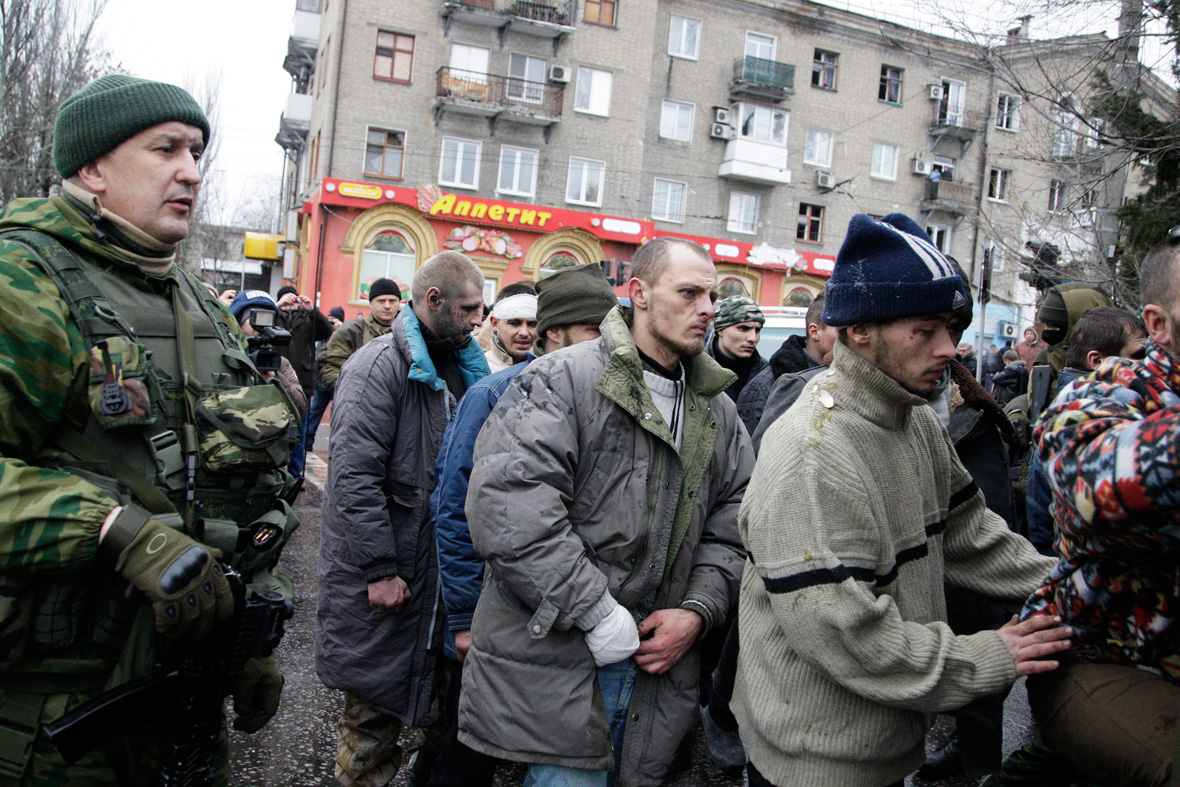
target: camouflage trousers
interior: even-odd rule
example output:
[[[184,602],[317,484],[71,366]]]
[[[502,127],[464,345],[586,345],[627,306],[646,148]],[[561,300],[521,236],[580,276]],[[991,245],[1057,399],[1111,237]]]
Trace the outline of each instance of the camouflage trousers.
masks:
[[[158,782],[162,761],[163,743],[159,735],[153,735],[146,729],[129,730],[127,734],[116,736],[103,746],[89,753],[73,764],[68,764],[43,734],[39,734],[34,741],[31,755],[20,780],[0,777],[0,787],[73,787],[77,785],[100,787],[152,787]],[[46,694],[40,717],[40,725],[54,721],[93,696],[93,693]],[[224,727],[218,741],[215,786],[222,787],[228,784],[228,739]],[[0,747],[8,748],[10,731],[0,726]],[[0,705],[5,701],[5,692],[0,691]]]

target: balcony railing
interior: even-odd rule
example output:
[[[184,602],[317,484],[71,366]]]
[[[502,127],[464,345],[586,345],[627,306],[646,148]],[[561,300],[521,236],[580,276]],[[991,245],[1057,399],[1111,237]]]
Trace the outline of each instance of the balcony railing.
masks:
[[[523,19],[563,26],[569,26],[573,24],[575,0],[568,0],[564,3],[560,2],[550,3],[537,0],[516,0],[513,4],[510,11],[513,16]]]
[[[731,96],[742,94],[778,100],[784,99],[792,95],[794,91],[795,66],[767,59],[747,56],[734,62],[733,77],[730,88]]]
[[[928,180],[926,187],[926,191],[922,206],[925,210],[939,210],[964,216],[978,204],[974,184],[962,181],[942,180],[937,183]]]
[[[436,95],[447,103],[466,104],[477,110],[476,114],[496,114],[500,112],[544,118],[558,118],[562,113],[563,87],[516,78],[442,67],[437,72]]]

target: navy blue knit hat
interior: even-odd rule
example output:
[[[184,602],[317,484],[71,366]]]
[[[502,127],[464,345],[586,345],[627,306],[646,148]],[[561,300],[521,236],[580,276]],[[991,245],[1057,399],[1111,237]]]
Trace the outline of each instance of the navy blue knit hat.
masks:
[[[255,308],[263,308],[278,312],[277,302],[266,292],[261,290],[251,290],[239,293],[230,304],[230,311],[234,318],[240,321],[243,312],[248,309]]]
[[[845,240],[838,254],[834,272],[827,284],[823,323],[834,327],[883,322],[950,311],[966,305],[962,280],[920,227],[904,214],[893,213],[877,221],[864,214],[855,215],[851,220]]]

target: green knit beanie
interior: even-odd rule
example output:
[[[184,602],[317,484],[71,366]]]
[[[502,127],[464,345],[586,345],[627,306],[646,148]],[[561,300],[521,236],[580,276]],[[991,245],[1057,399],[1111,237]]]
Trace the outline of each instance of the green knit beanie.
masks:
[[[128,139],[145,130],[165,122],[178,121],[201,129],[206,147],[211,133],[209,123],[202,109],[188,92],[174,85],[114,73],[94,80],[62,103],[56,119],[54,133],[54,165],[63,178],[71,177],[84,165],[106,154]]]
[[[600,324],[610,310],[619,304],[618,298],[605,278],[600,263],[591,263],[564,269],[536,283],[537,303],[538,336],[543,336],[548,328],[576,324]]]

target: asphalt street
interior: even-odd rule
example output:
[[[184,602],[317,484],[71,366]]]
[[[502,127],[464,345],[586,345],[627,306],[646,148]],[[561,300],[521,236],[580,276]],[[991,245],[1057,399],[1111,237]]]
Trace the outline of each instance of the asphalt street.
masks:
[[[316,604],[316,564],[319,546],[321,492],[309,485],[297,506],[302,523],[285,550],[281,567],[294,578],[296,589],[295,616],[275,657],[286,679],[281,706],[274,720],[263,730],[251,736],[231,732],[231,787],[260,787],[264,785],[303,787],[336,785],[333,775],[335,744],[335,723],[341,707],[341,694],[323,687],[316,675],[314,664],[314,619]],[[709,763],[698,727],[691,769],[667,781],[669,787],[741,786],[742,778],[723,776]],[[1009,698],[1006,711],[1005,740],[1007,752],[1024,743],[1030,722],[1022,685],[1018,684]],[[509,787],[523,783],[524,769],[518,766],[497,775],[496,787]],[[927,744],[932,747],[940,743],[950,731],[950,720],[941,717]],[[935,784],[960,787],[976,784],[975,780],[961,779],[925,782],[911,778],[906,784],[917,785]],[[405,766],[392,783],[400,787],[409,783]]]

